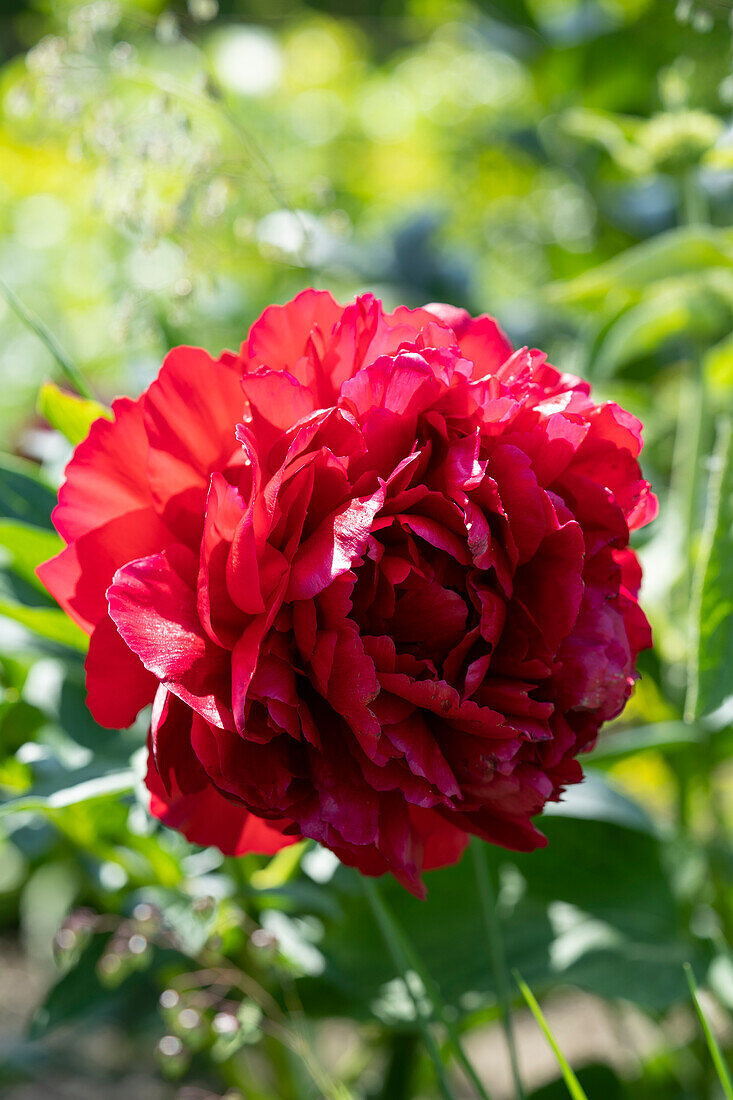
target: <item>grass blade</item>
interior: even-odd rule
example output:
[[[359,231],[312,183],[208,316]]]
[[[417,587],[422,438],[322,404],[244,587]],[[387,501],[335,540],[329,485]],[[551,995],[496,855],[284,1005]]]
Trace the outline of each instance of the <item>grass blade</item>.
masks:
[[[727,1100],[733,1100],[733,1084],[730,1073],[723,1057],[721,1049],[706,1017],[698,996],[698,988],[691,965],[687,963],[684,968],[692,999],[703,1030],[704,1036],[724,1094]]]
[[[537,1001],[532,992],[519,973],[514,970],[514,976],[527,1004],[551,1047],[561,1069],[562,1075],[572,1100],[588,1100],[587,1096],[573,1071],[559,1047]]]
[[[35,314],[28,309],[9,286],[0,279],[0,292],[20,320],[42,341],[61,369],[67,380],[82,397],[93,400],[94,396],[91,390],[81,373],[64,351],[43,321]]]

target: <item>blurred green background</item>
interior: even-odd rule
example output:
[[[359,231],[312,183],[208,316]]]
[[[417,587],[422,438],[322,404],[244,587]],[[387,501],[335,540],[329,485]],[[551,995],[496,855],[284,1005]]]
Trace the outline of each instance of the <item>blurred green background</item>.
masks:
[[[588,760],[590,778],[545,820],[549,849],[529,857],[489,851],[508,968],[517,968],[535,991],[590,1100],[714,1100],[726,1093],[692,1007],[682,964],[689,961],[702,988],[701,1004],[723,1048],[733,1049],[733,850],[733,475],[730,434],[733,399],[733,24],[729,0],[342,0],[190,0],[182,4],[3,0],[0,10],[0,435],[0,1082],[8,1100],[97,1097],[388,1100],[439,1095],[408,988],[389,960],[356,877],[308,846],[236,862],[194,847],[149,820],[139,783],[145,723],[120,733],[97,729],[83,706],[83,638],[39,587],[32,569],[58,546],[49,519],[56,486],[83,422],[44,381],[67,387],[63,356],[86,376],[100,401],[142,390],[174,343],[236,348],[261,310],[309,285],[327,286],[342,300],[369,288],[393,305],[443,300],[496,315],[515,343],[542,346],[557,366],[592,379],[599,400],[612,397],[645,421],[645,469],[661,499],[660,518],[638,542],[646,573],[643,597],[656,637],[630,705]],[[430,971],[493,1100],[515,1097],[471,857],[429,877],[425,904],[385,883],[384,893]],[[533,1100],[568,1096],[556,1062],[509,978],[522,1075]],[[453,1062],[451,1088],[463,1099],[478,1093]],[[448,1059],[445,1027],[434,1031]]]

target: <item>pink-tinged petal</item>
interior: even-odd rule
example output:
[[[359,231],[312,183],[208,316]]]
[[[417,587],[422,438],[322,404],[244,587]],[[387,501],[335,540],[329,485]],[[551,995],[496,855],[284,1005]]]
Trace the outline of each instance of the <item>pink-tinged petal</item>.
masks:
[[[284,370],[276,371],[261,368],[256,373],[245,375],[241,381],[243,391],[249,403],[252,420],[252,428],[262,455],[266,457],[275,442],[294,425],[314,412],[317,408],[313,392]]]
[[[172,692],[208,720],[216,724],[230,727],[234,724],[231,712],[223,701],[229,681],[229,654],[211,641],[202,628],[197,609],[195,588],[197,567],[196,558],[182,546],[175,545],[164,552],[129,563],[117,572],[107,594],[111,616],[122,638],[150,672]]]
[[[433,303],[425,308],[453,329],[457,337],[461,353],[475,365],[474,377],[479,377],[496,371],[512,353],[512,345],[494,319],[485,314],[473,319],[464,310],[444,304]]]
[[[345,381],[355,375],[362,367],[367,366],[380,356],[396,353],[401,343],[413,338],[416,332],[410,323],[402,324],[384,313],[382,303],[369,293],[360,296],[344,309],[341,317],[334,330],[323,359],[323,365],[329,376],[333,392],[338,393]]]
[[[251,367],[265,366],[273,370],[286,370],[292,373],[298,362],[307,352],[309,343],[314,345],[316,353],[322,355],[334,327],[340,319],[344,310],[333,298],[330,292],[306,289],[285,305],[274,305],[267,308],[252,326],[247,340],[242,347],[242,353],[249,361]]]
[[[360,419],[372,414],[376,409],[384,409],[399,416],[409,417],[430,406],[439,395],[443,387],[426,361],[420,354],[404,352],[393,358],[382,356],[369,366],[362,369],[342,384],[340,400]]]
[[[153,700],[157,685],[155,677],[145,669],[138,657],[124,642],[111,619],[107,616],[101,619],[92,632],[85,664],[87,691],[87,704],[96,722],[105,727],[115,729],[125,728],[132,724],[140,710]]]
[[[312,598],[343,574],[363,555],[374,519],[385,501],[385,485],[381,485],[374,493],[368,496],[351,500],[325,519],[316,530],[299,548],[292,562],[289,585],[286,596],[287,600],[302,600]]]
[[[469,328],[473,322],[470,314],[465,309],[445,303],[429,303],[423,308],[451,329],[456,337],[460,338]]]
[[[235,440],[235,427],[246,409],[238,370],[226,362],[215,360],[199,347],[179,347],[169,353],[156,380],[151,384],[143,398],[144,419],[150,447],[148,478],[156,509],[180,541],[198,550],[206,497],[212,472],[246,461]]]
[[[486,472],[486,462],[480,459],[481,437],[478,427],[472,434],[453,440],[449,446],[444,460],[437,472],[440,485],[451,497],[458,490],[469,492],[479,486]]]

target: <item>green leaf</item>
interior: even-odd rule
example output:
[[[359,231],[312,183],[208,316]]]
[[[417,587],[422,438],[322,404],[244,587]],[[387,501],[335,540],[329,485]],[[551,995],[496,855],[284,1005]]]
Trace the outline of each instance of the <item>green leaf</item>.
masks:
[[[71,772],[60,773],[67,781],[74,780],[67,786],[61,786],[46,793],[46,789],[54,784],[45,783],[26,794],[9,800],[0,804],[0,817],[20,812],[48,813],[101,798],[117,798],[121,795],[131,793],[134,789],[135,773],[132,767],[99,772],[104,762],[96,761],[92,766]]]
[[[56,503],[56,494],[43,478],[37,466],[30,462],[5,454],[0,454],[0,517],[18,520],[30,525],[53,530],[50,515]]]
[[[48,641],[65,646],[79,652],[86,652],[89,641],[88,636],[59,609],[52,607],[34,607],[6,598],[0,597],[0,618],[4,617],[18,623],[33,633]]]
[[[0,519],[0,547],[6,551],[7,563],[12,570],[27,583],[45,593],[45,589],[36,575],[35,570],[38,565],[59,553],[63,548],[63,543],[59,536],[47,530],[9,519]]]
[[[548,296],[552,302],[589,305],[600,304],[607,295],[614,291],[627,293],[631,300],[659,280],[716,267],[733,268],[733,234],[727,231],[701,226],[691,226],[668,231],[630,248],[611,260],[569,281],[552,284],[548,289]]]
[[[691,635],[688,668],[688,688],[685,709],[685,720],[691,721],[718,708],[733,691],[730,670],[733,665],[733,450],[730,418],[724,417],[719,422],[708,484],[704,527],[695,565],[691,606]]]
[[[707,344],[719,339],[730,331],[733,320],[733,272],[718,269],[681,277],[661,280],[643,292],[641,300],[623,312],[609,328],[594,357],[593,372],[596,377],[607,377],[626,365],[652,355],[657,355],[667,347],[672,347],[682,339]]]
[[[527,1004],[549,1043],[561,1069],[563,1077],[572,1100],[588,1100],[587,1096],[561,1050],[537,1001],[529,987],[524,981],[519,973],[515,971],[515,978]]]
[[[40,387],[37,408],[39,413],[54,428],[61,432],[74,446],[86,437],[93,422],[100,417],[113,418],[110,410],[95,400],[74,395],[62,390],[54,383],[49,382]]]
[[[609,730],[601,736],[589,759],[592,764],[611,764],[645,750],[655,750],[667,752],[682,751],[700,742],[694,729],[687,723],[680,721],[668,721],[620,730]]]
[[[685,964],[685,971],[691,995],[705,1036],[706,1042],[724,1094],[727,1100],[733,1100],[733,1082],[719,1045],[710,1025],[698,996],[698,989],[692,968],[689,964]]]
[[[669,882],[670,853],[642,810],[595,777],[569,790],[565,801],[536,822],[549,841],[546,848],[527,854],[510,852],[488,845],[485,852],[493,877],[500,882],[499,902],[508,968],[519,967],[536,990],[569,983],[600,996],[625,999],[654,1011],[668,1008],[685,997],[685,985],[680,968],[685,958],[701,957],[702,949],[690,936]],[[472,862],[466,856],[459,864],[426,874],[427,899],[420,902],[387,877],[379,887],[401,927],[407,929],[417,954],[425,960],[446,1004],[462,1012],[496,1005],[495,985],[485,947],[485,932]],[[405,1025],[390,997],[390,983],[395,977],[358,884],[346,869],[338,868],[329,887],[339,908],[336,916],[323,909],[320,918],[326,931],[318,947],[326,960],[323,974],[298,981],[305,1007],[324,1014],[376,1017],[393,1025]]]
[[[605,822],[641,832],[655,833],[655,825],[641,805],[625,795],[597,773],[587,770],[582,784],[571,787],[565,794],[561,802],[549,802],[545,808],[545,818],[557,816],[567,819],[582,819],[599,822]]]

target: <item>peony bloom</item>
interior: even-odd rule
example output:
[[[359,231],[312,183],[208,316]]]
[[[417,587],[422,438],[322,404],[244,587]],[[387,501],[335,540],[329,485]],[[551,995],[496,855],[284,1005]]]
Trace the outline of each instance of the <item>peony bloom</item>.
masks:
[[[633,685],[637,653],[650,645],[650,631],[636,600],[641,573],[628,534],[654,517],[656,501],[639,472],[641,424],[616,404],[595,405],[588,384],[551,367],[539,350],[513,350],[494,320],[444,305],[387,313],[370,294],[343,308],[326,292],[306,290],[287,305],[267,308],[239,352],[214,359],[197,347],[176,348],[140,399],[113,402],[114,420],[97,420],[69,463],[53,521],[68,546],[38,571],[47,588],[91,637],[86,667],[89,705],[98,723],[119,729],[152,702],[147,781],[153,814],[197,843],[218,845],[225,853],[272,852],[302,836],[313,838],[368,875],[392,872],[409,890],[422,894],[421,871],[457,860],[470,833],[511,849],[530,850],[545,843],[530,819],[583,775],[575,756],[593,746],[600,724],[620,713]]]

